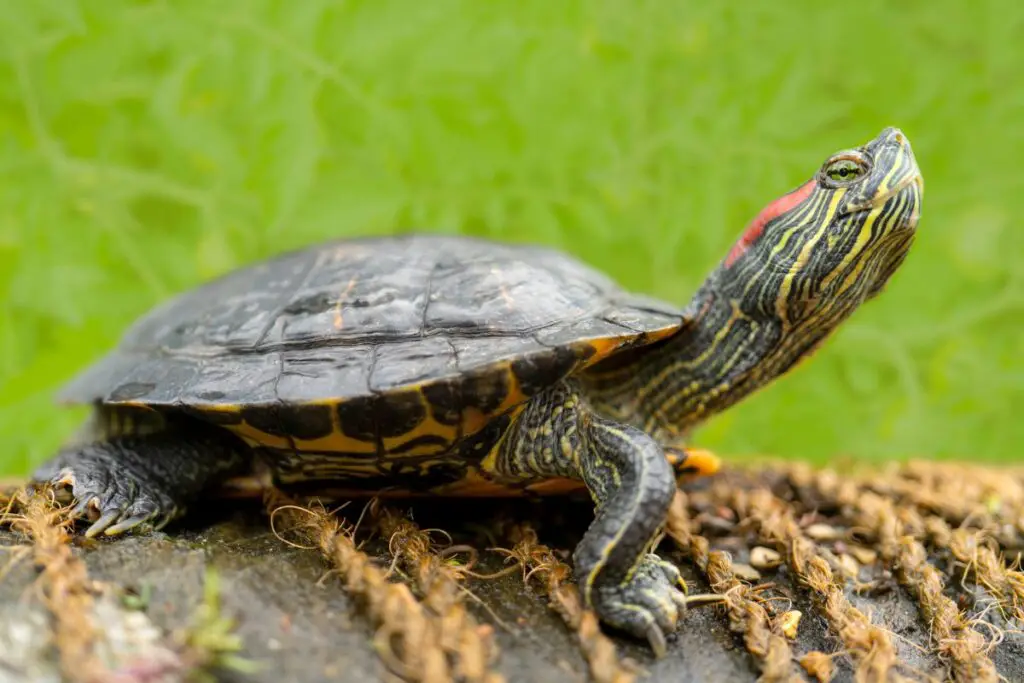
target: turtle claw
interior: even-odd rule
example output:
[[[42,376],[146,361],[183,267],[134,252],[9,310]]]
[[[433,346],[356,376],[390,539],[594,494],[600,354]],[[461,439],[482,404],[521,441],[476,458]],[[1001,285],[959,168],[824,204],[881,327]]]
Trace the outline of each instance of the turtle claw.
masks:
[[[37,483],[49,484],[64,495],[69,490],[74,503],[69,512],[70,517],[91,522],[84,533],[87,538],[94,538],[102,534],[109,536],[119,535],[151,520],[160,518],[163,525],[178,515],[178,509],[171,497],[162,490],[159,480],[140,476],[109,457],[97,457],[101,453],[81,452],[63,454],[36,472],[34,479]]]
[[[649,644],[656,657],[660,659],[666,655],[667,651],[667,642],[664,634],[661,628],[656,624],[652,622],[647,629],[646,636]]]
[[[136,515],[120,521],[112,526],[104,530],[105,535],[112,536],[121,534],[149,521],[154,517],[152,513],[147,515]],[[88,535],[93,530],[91,529],[85,533]]]
[[[172,521],[184,513],[184,510],[174,507],[163,515],[153,526],[153,531],[160,531]]]
[[[686,594],[674,590],[671,595],[673,601],[676,605],[680,614],[682,614],[688,609],[688,602]]]
[[[122,516],[122,510],[108,510],[101,516],[86,530],[85,535],[88,538],[92,538],[105,531]]]
[[[656,656],[664,656],[667,651],[666,633],[674,632],[680,617],[686,612],[686,596],[678,587],[682,583],[681,576],[675,566],[652,553],[642,558],[631,578],[622,585],[601,587],[592,594],[592,605],[604,622],[627,632],[639,638],[646,638]]]
[[[688,586],[677,566],[670,561],[664,560],[654,553],[650,553],[646,557],[644,561],[648,564],[661,570],[672,585],[682,591],[683,595],[681,604],[685,607],[685,595],[688,591]],[[678,603],[681,596],[677,592],[673,592],[673,597]]]

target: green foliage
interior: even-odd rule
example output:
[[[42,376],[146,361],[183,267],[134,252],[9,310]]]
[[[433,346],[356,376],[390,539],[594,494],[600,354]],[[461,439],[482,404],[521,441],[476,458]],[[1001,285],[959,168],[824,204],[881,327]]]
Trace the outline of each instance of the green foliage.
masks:
[[[68,376],[114,344],[125,326],[155,303],[216,274],[282,250],[331,237],[425,229],[543,242],[572,252],[634,288],[682,303],[761,206],[809,176],[829,153],[872,138],[884,125],[899,125],[910,136],[926,178],[924,219],[913,253],[884,296],[860,312],[812,362],[708,425],[697,440],[726,454],[765,452],[821,459],[843,455],[877,459],[911,456],[1013,459],[1024,440],[1024,340],[1024,234],[1016,220],[1023,213],[1024,5],[1013,0],[812,3],[625,1],[227,1],[23,0],[0,16],[0,301],[0,472],[22,472],[52,451],[83,415],[51,406],[51,394]]]

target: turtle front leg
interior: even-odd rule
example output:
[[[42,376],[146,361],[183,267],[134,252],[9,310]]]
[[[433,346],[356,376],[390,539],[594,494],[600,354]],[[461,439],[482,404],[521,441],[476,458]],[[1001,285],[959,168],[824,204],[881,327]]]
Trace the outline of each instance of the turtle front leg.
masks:
[[[38,468],[32,478],[35,483],[69,488],[76,504],[73,515],[93,522],[85,533],[89,538],[102,533],[117,535],[150,521],[158,529],[183,514],[207,487],[240,470],[244,462],[244,444],[234,441],[231,435],[179,433],[172,431],[155,434],[126,436],[69,447]]]
[[[569,477],[583,480],[596,504],[596,517],[574,552],[575,573],[584,600],[605,623],[648,641],[657,655],[663,655],[666,649],[665,632],[672,632],[685,605],[684,584],[677,568],[649,551],[663,525],[676,488],[674,472],[660,444],[641,430],[608,420],[590,410],[580,398],[572,384],[563,383],[534,398],[518,416],[502,444],[493,466],[497,476],[520,480],[539,477]]]

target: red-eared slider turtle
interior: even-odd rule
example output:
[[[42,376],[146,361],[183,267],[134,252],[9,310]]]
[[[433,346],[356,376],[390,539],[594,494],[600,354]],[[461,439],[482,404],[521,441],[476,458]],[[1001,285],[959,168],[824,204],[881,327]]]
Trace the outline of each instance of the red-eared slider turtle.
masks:
[[[596,504],[596,519],[573,553],[582,597],[606,623],[646,639],[660,652],[683,603],[678,570],[651,552],[675,490],[677,473],[706,466],[679,445],[689,428],[784,373],[808,354],[860,304],[878,293],[908,253],[919,217],[922,183],[908,140],[892,127],[866,145],[831,156],[811,180],[772,203],[758,216],[684,309],[625,292],[609,279],[560,252],[463,237],[414,235],[338,241],[287,254],[223,277],[164,305],[135,323],[118,348],[68,385],[63,399],[96,405],[97,438],[67,447],[35,474],[35,480],[70,487],[78,514],[94,521],[87,533],[118,534],[147,521],[159,526],[180,514],[214,484],[263,462],[281,487],[472,495],[559,491],[565,481],[583,482]]]

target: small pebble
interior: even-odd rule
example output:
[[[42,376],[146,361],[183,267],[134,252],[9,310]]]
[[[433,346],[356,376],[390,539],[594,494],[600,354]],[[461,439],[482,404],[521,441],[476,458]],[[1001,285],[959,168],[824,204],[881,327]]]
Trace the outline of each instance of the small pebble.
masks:
[[[859,575],[860,568],[856,560],[850,555],[840,555],[837,559],[844,572],[848,577],[857,578]]]
[[[739,579],[750,582],[755,582],[761,580],[761,574],[753,567],[747,564],[739,563],[733,563],[732,567],[734,575]]]
[[[730,521],[717,516],[707,515],[700,515],[697,519],[703,533],[710,533],[718,535],[723,535],[732,532],[736,525]]]
[[[805,530],[805,534],[810,538],[817,541],[832,541],[840,539],[845,536],[845,532],[827,524],[818,523],[808,526]]]
[[[760,546],[755,546],[750,553],[750,564],[755,568],[760,570],[769,569],[779,566],[782,561],[781,555],[776,551],[766,547]]]
[[[852,556],[862,565],[871,565],[875,563],[877,559],[877,551],[861,546],[850,546],[849,551]]]
[[[781,616],[779,621],[780,629],[785,636],[791,640],[795,640],[797,636],[798,626],[803,613],[798,610],[792,610],[786,612]]]

